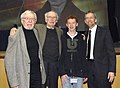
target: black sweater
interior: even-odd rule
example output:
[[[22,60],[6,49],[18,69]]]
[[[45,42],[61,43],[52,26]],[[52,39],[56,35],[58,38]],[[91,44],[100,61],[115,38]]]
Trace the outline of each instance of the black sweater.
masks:
[[[61,76],[65,74],[66,74],[71,77],[73,76],[76,77],[86,77],[87,75],[87,69],[86,54],[86,42],[87,41],[83,40],[83,37],[79,32],[72,40],[68,34],[67,36],[67,33],[63,35],[61,39],[62,43],[62,51],[60,61],[59,67],[60,75]]]
[[[40,60],[38,54],[39,46],[35,35],[33,31],[34,30],[28,30],[24,28],[23,29],[25,35],[27,48],[30,59],[30,88],[41,88],[42,83],[41,79],[42,81],[41,77],[40,66]]]

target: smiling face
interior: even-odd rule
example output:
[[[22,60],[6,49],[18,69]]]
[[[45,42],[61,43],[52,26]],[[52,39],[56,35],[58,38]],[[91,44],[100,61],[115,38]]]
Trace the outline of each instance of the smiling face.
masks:
[[[93,28],[96,24],[97,20],[95,14],[91,12],[90,12],[86,14],[85,13],[85,18],[84,23],[85,21],[86,25],[88,25],[89,28]]]
[[[30,11],[27,11],[24,13],[23,14],[21,17],[21,22],[24,27],[24,28],[29,29],[33,29],[33,28],[35,24],[37,19],[35,13],[34,13]]]
[[[55,11],[51,11],[45,14],[45,21],[47,24],[47,26],[52,28],[56,25],[57,21],[58,18],[57,13],[53,12]]]
[[[71,18],[67,20],[66,26],[67,26],[69,31],[76,31],[76,26],[77,28],[78,24],[75,19],[71,19]]]
[[[77,20],[76,16],[68,16],[66,20],[66,26],[68,27],[68,31],[72,31],[70,32],[76,31],[78,24],[78,18]]]

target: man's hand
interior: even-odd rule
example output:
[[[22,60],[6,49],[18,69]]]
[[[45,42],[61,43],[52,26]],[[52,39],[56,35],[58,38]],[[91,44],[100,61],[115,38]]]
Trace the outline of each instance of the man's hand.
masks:
[[[11,29],[10,32],[10,36],[15,36],[17,29],[15,27]]]
[[[83,40],[87,39],[86,38],[84,34],[80,34],[83,36]]]
[[[83,83],[86,83],[88,79],[89,78],[83,78]]]
[[[114,76],[115,78],[114,72],[109,72],[108,75],[109,82],[111,82],[111,84],[114,80]]]
[[[19,88],[19,86],[14,86],[16,87],[11,87],[14,88]]]
[[[66,73],[65,75],[61,76],[62,85],[63,84],[65,84],[67,79],[68,79],[68,77]]]

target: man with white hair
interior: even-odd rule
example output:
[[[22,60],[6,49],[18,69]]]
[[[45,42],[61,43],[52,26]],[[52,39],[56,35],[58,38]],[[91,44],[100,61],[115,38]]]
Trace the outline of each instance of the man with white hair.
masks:
[[[58,63],[61,52],[61,37],[62,33],[63,33],[61,29],[55,26],[58,20],[58,15],[57,13],[53,11],[48,11],[50,12],[46,12],[45,15],[45,19],[46,25],[42,24],[38,24],[34,27],[37,29],[38,29],[39,37],[43,52],[43,58],[46,72],[46,76],[47,76],[46,82],[43,88],[46,88],[44,87],[48,86],[48,88],[58,88]]]
[[[42,54],[45,67],[46,75],[46,81],[42,88],[46,88],[47,85],[48,87],[49,88],[58,88],[58,70],[59,60],[61,53],[61,36],[63,33],[63,31],[59,28],[55,26],[58,20],[58,14],[54,11],[51,11],[47,12],[43,15],[45,15],[45,20],[46,24],[36,24],[35,27],[37,29],[39,37],[38,38],[41,44],[42,50]],[[16,30],[18,29],[12,28],[11,32],[10,33],[10,34],[14,35],[16,34]]]
[[[5,59],[5,65],[9,82],[11,88],[41,88],[42,84],[44,84],[46,79],[46,76],[43,62],[42,55],[42,49],[40,43],[38,39],[38,33],[36,29],[34,27],[36,23],[37,19],[37,18],[36,14],[32,11],[31,10],[27,10],[21,14],[21,24],[23,24],[19,27],[18,27],[17,31],[10,32],[9,40],[8,45],[6,52]]]

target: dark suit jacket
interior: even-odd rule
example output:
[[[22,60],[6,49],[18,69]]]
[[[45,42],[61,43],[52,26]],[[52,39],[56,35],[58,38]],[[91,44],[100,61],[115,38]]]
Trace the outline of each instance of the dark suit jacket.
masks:
[[[57,22],[58,26],[60,26],[62,28],[66,28],[66,24],[65,26],[66,22],[66,18],[71,15],[75,15],[78,19],[79,23],[78,21],[79,24],[78,29],[80,31],[85,31],[84,18],[84,12],[78,9],[72,2],[72,1],[67,0],[66,4],[62,12],[60,18],[59,16],[58,24]],[[40,23],[44,24],[45,22],[45,21],[44,17],[45,19],[44,14],[52,9],[51,8],[51,7],[49,2],[47,1],[43,7],[39,10],[36,12],[38,17],[38,23]]]
[[[97,26],[96,35],[95,34],[94,48],[93,55],[94,55],[95,71],[96,75],[99,77],[106,77],[109,71],[110,72],[116,72],[116,58],[115,51],[113,45],[113,43],[110,32],[108,29],[103,28],[99,26]]]

